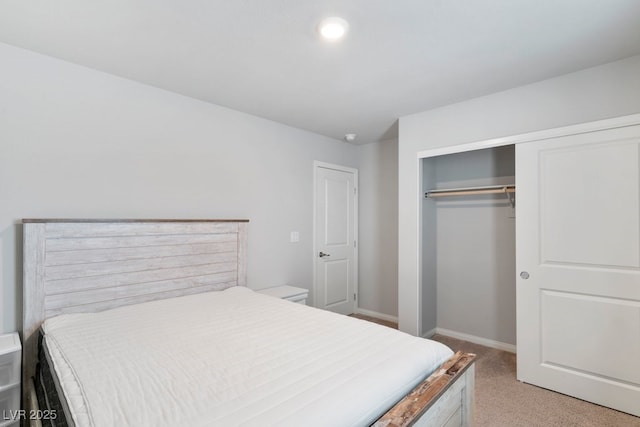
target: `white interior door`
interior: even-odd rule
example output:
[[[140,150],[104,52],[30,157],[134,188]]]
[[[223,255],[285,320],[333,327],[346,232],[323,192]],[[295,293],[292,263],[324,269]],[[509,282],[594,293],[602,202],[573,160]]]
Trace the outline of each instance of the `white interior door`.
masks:
[[[630,126],[530,143],[517,144],[516,148],[517,216],[516,233],[517,270],[520,276],[517,285],[517,374],[519,380],[640,416],[640,126]]]
[[[315,289],[315,305],[320,308],[344,314],[352,314],[355,308],[356,276],[357,272],[356,259],[357,171],[353,169],[317,163],[315,167]]]

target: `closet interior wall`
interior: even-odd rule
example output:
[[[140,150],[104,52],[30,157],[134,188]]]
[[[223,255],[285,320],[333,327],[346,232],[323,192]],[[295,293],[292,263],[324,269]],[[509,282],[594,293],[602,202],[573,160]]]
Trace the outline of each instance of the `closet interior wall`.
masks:
[[[491,341],[501,344],[516,345],[515,211],[505,193],[434,198],[425,198],[422,202],[422,307],[421,319],[423,335],[427,336],[436,333],[471,336],[481,341]],[[515,180],[515,146],[506,146],[427,158],[422,160],[423,198],[426,191],[436,189],[461,188],[513,184]]]

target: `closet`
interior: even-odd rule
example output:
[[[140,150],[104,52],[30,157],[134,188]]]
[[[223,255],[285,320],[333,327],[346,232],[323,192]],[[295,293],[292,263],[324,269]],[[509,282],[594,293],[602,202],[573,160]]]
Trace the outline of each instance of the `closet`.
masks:
[[[422,169],[422,330],[427,337],[435,332],[515,352],[516,337],[515,204],[515,145],[438,156],[422,159]]]
[[[640,114],[510,137],[512,144],[493,148],[472,150],[495,142],[480,142],[467,147],[469,151],[443,155],[439,152],[421,159],[420,244],[421,325],[424,336],[439,333],[506,350],[517,351],[517,378],[522,381],[640,416]]]

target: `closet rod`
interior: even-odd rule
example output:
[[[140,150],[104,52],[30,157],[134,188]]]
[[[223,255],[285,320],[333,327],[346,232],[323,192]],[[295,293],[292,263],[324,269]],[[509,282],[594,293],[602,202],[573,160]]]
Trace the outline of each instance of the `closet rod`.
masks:
[[[485,194],[500,194],[515,193],[515,185],[512,184],[508,185],[502,185],[479,187],[460,188],[450,189],[443,189],[431,190],[425,193],[425,198],[447,197],[452,196],[478,195]]]

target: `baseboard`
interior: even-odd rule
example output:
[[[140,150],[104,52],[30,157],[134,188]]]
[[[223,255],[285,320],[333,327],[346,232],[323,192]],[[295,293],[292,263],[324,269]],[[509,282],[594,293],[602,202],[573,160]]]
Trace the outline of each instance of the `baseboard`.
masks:
[[[423,335],[423,337],[429,338],[435,334],[439,334],[445,336],[462,340],[500,350],[516,354],[516,346],[514,345],[501,342],[480,337],[468,334],[458,332],[442,328],[436,328]]]
[[[355,311],[356,314],[360,314],[391,322],[398,323],[398,317],[385,314],[361,308],[356,308]]]
[[[436,329],[438,328],[434,328],[422,334],[422,338],[431,338],[432,336],[436,334]]]

